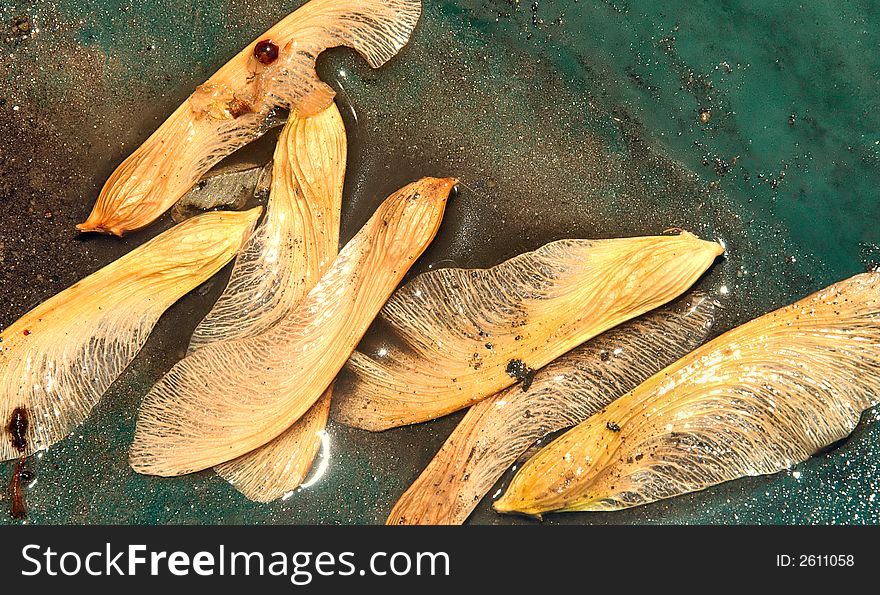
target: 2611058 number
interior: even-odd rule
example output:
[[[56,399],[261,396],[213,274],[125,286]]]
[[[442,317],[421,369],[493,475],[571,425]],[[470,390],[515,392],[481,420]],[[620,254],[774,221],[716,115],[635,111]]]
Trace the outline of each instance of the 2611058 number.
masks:
[[[854,566],[854,555],[847,555],[839,554],[837,555],[798,555],[798,561],[800,566],[805,566],[809,567],[816,566]]]

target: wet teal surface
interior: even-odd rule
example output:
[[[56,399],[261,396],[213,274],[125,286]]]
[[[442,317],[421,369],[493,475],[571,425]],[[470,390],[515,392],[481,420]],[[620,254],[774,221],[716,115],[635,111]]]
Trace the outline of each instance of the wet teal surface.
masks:
[[[436,241],[414,271],[434,266],[487,266],[557,238],[652,234],[676,225],[725,242],[730,253],[700,284],[725,305],[718,332],[880,262],[877,188],[880,181],[880,8],[872,2],[690,2],[425,0],[425,15],[410,46],[389,67],[373,73],[349,51],[330,51],[318,69],[338,90],[352,145],[342,235],[349,239],[388,192],[421,175],[457,175],[464,183]],[[169,219],[123,240],[77,237],[72,226],[84,218],[107,175],[199,82],[299,2],[180,1],[126,2],[65,0],[56,2],[6,2],[0,8],[2,27],[21,14],[32,17],[34,36],[0,35],[0,327],[10,323],[38,303],[168,226]],[[140,356],[79,430],[33,462],[37,482],[27,492],[32,523],[378,523],[453,428],[457,417],[376,435],[332,425],[328,471],[310,487],[272,505],[251,504],[210,472],[178,480],[136,476],[125,463],[137,405],[151,384],[183,354],[189,333],[223,286],[217,278],[168,311]],[[880,520],[877,412],[868,412],[852,438],[834,450],[775,476],[740,480],[703,492],[619,513],[547,517],[547,523],[876,523]],[[471,520],[482,523],[530,522],[496,516],[484,501]],[[9,478],[13,466],[0,463],[0,477]]]

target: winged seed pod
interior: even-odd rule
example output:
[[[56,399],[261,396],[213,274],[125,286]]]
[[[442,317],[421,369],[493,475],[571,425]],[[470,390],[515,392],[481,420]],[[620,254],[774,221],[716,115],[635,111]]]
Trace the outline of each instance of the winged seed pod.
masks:
[[[273,160],[270,196],[264,219],[237,258],[227,287],[205,319],[195,329],[189,348],[190,353],[203,346],[216,342],[259,335],[272,327],[287,315],[307,294],[330,265],[338,252],[340,218],[347,148],[344,125],[336,105],[311,118],[291,117],[280,135]]]
[[[700,345],[708,336],[714,320],[715,302],[699,293],[610,330],[559,358],[537,372],[531,388],[526,393],[517,386],[511,387],[479,403],[471,408],[424,471],[397,502],[387,520],[387,524],[435,525],[462,524],[503,474],[539,440],[554,432],[578,424],[664,367]]]
[[[271,328],[296,308],[330,266],[338,251],[340,220],[347,148],[344,124],[335,104],[311,118],[291,117],[281,134],[275,152],[271,191],[265,218],[237,259],[228,285],[213,309],[196,329],[190,345],[190,354],[199,347],[212,343],[259,335]],[[329,414],[331,387],[310,411],[279,436],[267,444],[234,460],[214,467],[216,472],[252,500],[266,502],[276,499],[299,486],[305,478],[320,447],[320,433],[325,427]]]
[[[420,0],[312,0],[275,25],[226,64],[202,85],[130,156],[115,171],[104,186],[88,219],[76,227],[85,232],[96,231],[118,235],[148,225],[174,204],[214,165],[226,156],[262,135],[266,130],[265,122],[276,108],[289,108],[301,117],[314,116],[332,103],[335,91],[316,77],[315,60],[325,49],[338,46],[352,47],[361,54],[371,67],[378,68],[396,55],[409,39],[421,13]]]
[[[333,264],[298,308],[268,331],[258,336],[204,346],[182,360],[155,385],[142,404],[130,456],[131,466],[140,473],[171,476],[197,471],[235,458],[273,440],[307,412],[326,390],[406,271],[432,240],[438,230],[448,195],[457,180],[426,178],[404,188],[389,197],[354,238],[345,246]]]
[[[250,234],[262,209],[258,208],[245,212],[212,212],[187,221],[169,230],[41,304],[2,332],[0,343],[0,460],[6,460],[47,448],[65,437],[82,422],[106,390],[138,353],[162,313],[181,297],[212,276],[231,260]],[[24,410],[29,420],[24,453],[13,446],[8,423],[16,410]]]
[[[351,426],[376,431],[437,418],[473,404],[521,380],[526,390],[534,371],[596,335],[674,299],[690,287],[724,251],[720,245],[684,232],[679,235],[602,240],[564,240],[551,243],[486,270],[443,269],[422,274],[395,294],[381,313],[406,348],[389,350],[385,357],[374,359],[356,352],[347,365],[354,378],[348,391],[338,390],[334,402],[333,418]]]
[[[800,301],[733,329],[673,364],[544,448],[522,468],[495,507],[499,512],[517,512],[537,516],[550,511],[588,511],[621,509],[700,490],[739,477],[774,473],[786,469],[850,434],[858,423],[861,412],[877,403],[880,385],[880,273],[871,272],[842,281]]]

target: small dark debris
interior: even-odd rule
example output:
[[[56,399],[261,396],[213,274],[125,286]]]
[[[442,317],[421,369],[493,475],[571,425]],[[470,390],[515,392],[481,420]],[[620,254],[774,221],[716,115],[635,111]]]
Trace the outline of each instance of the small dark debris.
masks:
[[[4,41],[7,45],[19,45],[30,39],[36,34],[31,19],[27,16],[18,16],[13,18],[9,22],[7,32]]]
[[[237,98],[233,98],[227,105],[227,111],[234,120],[252,111],[251,107],[248,103]]]
[[[535,371],[528,367],[522,360],[515,359],[509,361],[506,368],[506,373],[510,376],[522,382],[522,387],[523,391],[527,391],[531,386],[535,376]]]
[[[610,357],[609,351],[603,350],[600,353],[600,360],[604,362],[605,362],[609,361]]]
[[[20,479],[23,484],[27,484],[34,479],[34,474],[32,470],[27,466],[23,466],[23,467],[20,473]]]
[[[12,413],[7,429],[11,437],[12,445],[18,452],[22,453],[27,450],[27,433],[29,422],[26,408],[18,407]]]
[[[20,520],[27,518],[27,511],[24,498],[24,492],[23,485],[28,480],[24,479],[30,475],[25,468],[25,458],[21,457],[16,465],[9,488],[11,503],[10,515],[15,519]]]
[[[506,369],[506,373],[513,378],[522,379],[528,369],[524,362],[518,359],[513,359],[508,362]]]
[[[523,379],[522,384],[522,388],[523,392],[528,391],[532,384],[534,380],[536,371],[530,369],[526,375]]]
[[[607,429],[613,432],[620,432],[621,429],[619,425],[615,422],[608,421],[606,424]]]
[[[27,514],[24,498],[23,485],[32,479],[32,475],[25,465],[26,458],[25,453],[28,447],[27,437],[28,423],[28,416],[26,408],[18,407],[13,412],[7,427],[13,447],[21,454],[20,458],[15,468],[9,487],[10,500],[12,504],[10,514],[14,519],[25,519]]]

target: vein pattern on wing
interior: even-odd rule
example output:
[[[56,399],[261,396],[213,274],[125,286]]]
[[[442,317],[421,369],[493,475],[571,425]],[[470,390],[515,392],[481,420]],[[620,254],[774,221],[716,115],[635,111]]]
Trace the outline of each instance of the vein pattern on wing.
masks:
[[[537,515],[548,511],[611,510],[629,507],[703,489],[735,478],[772,473],[786,469],[850,434],[859,421],[861,412],[877,403],[880,392],[880,272],[859,275],[829,287],[798,302],[754,320],[724,334],[659,373],[546,447],[522,468],[503,497],[495,503],[495,509]],[[620,432],[608,432],[608,423],[618,424]]]
[[[422,274],[394,295],[381,313],[405,347],[376,360],[356,351],[347,365],[355,380],[344,394],[338,389],[334,405],[334,418],[349,425],[375,431],[433,419],[471,405],[513,384],[517,379],[508,373],[512,361],[537,370],[567,351],[610,328],[668,302],[689,288],[723,251],[718,243],[702,241],[687,232],[680,235],[602,240],[560,240],[486,270],[445,269]]]
[[[137,355],[162,313],[177,300],[213,275],[232,259],[252,231],[260,212],[259,208],[244,213],[216,212],[205,214],[174,227],[36,307],[0,334],[0,461],[19,457],[19,452],[11,444],[7,424],[15,409],[24,408],[28,413],[27,455],[60,441],[82,422],[112,383]]]
[[[340,217],[346,160],[346,139],[344,125],[335,104],[316,116],[308,118],[291,117],[281,135],[275,152],[271,192],[266,217],[236,261],[228,286],[204,321],[197,327],[190,345],[190,353],[207,344],[260,335],[273,327],[297,307],[331,264],[338,251]],[[298,487],[305,478],[320,447],[320,432],[324,430],[328,416],[332,389],[330,387],[308,412],[283,433],[266,444],[233,460],[216,466],[215,471],[250,499],[265,502],[276,499]]]
[[[99,231],[118,235],[148,225],[180,199],[208,170],[222,159],[265,133],[267,123],[276,108],[289,108],[301,117],[312,116],[329,107],[335,91],[316,77],[315,60],[324,49],[342,45],[355,48],[374,69],[384,64],[406,44],[421,14],[421,3],[417,0],[311,0],[252,42],[196,90],[111,176],[103,188],[87,221],[77,227],[83,231]],[[270,41],[278,47],[278,58],[267,65],[257,59],[253,50],[260,41]]]
[[[700,345],[707,337],[714,321],[715,303],[701,294],[695,294],[608,331],[555,360],[538,372],[530,389],[524,392],[517,386],[511,387],[479,403],[471,408],[424,471],[397,502],[387,520],[387,524],[461,524],[503,474],[539,440],[554,432],[580,423],[664,367]]]
[[[262,335],[207,345],[185,358],[154,386],[143,402],[129,459],[138,472],[160,475],[180,475],[213,466],[245,454],[275,438],[306,413],[328,387],[402,277],[436,234],[448,195],[456,180],[427,178],[410,185],[389,197],[359,233],[345,246],[331,267],[296,310]]]
[[[274,326],[301,302],[336,256],[339,240],[339,226],[346,157],[345,131],[337,106],[333,105],[319,115],[309,118],[292,117],[285,126],[276,148],[269,201],[264,219],[236,260],[227,288],[209,313],[196,329],[191,340],[189,352],[211,343],[259,335]]]

